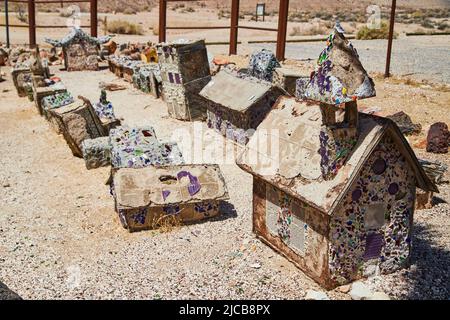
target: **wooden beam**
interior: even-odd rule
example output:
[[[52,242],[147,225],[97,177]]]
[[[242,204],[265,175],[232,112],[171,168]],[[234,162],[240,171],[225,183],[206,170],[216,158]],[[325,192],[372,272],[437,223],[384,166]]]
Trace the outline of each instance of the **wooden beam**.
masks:
[[[5,0],[5,18],[6,32],[6,36],[7,48],[10,48],[10,38],[9,21],[9,15],[8,0]]]
[[[165,0],[160,0],[159,9],[159,28],[158,32],[159,36],[159,42],[166,42],[166,30],[167,22],[166,24],[167,16],[167,1]]]
[[[97,37],[98,35],[98,0],[91,0],[90,8],[91,26],[91,36],[93,37]]]
[[[385,78],[389,77],[390,75],[390,65],[391,61],[392,47],[394,32],[395,19],[396,5],[396,0],[392,0],[391,11],[390,17],[389,36],[388,41],[387,56],[386,61]]]
[[[36,27],[35,4],[35,0],[28,0],[28,11],[29,27],[28,25],[29,33],[29,42],[30,48],[34,48],[36,45]]]
[[[229,55],[233,55],[237,54],[238,32],[239,24],[239,7],[240,1],[238,0],[232,0],[231,11],[231,15],[230,36],[230,40]]]
[[[279,12],[278,27],[277,46],[276,51],[276,55],[277,59],[281,61],[285,60],[285,49],[286,45],[287,27],[289,7],[289,0],[280,0]]]

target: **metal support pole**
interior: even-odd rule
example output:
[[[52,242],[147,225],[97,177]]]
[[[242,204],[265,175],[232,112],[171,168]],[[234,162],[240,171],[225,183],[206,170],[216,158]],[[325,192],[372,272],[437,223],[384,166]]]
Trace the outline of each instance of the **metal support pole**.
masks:
[[[9,22],[9,13],[8,4],[8,0],[5,0],[5,16],[6,34],[6,40],[7,48],[10,48],[10,39]]]
[[[392,0],[391,11],[390,17],[389,36],[388,41],[387,56],[386,61],[385,78],[389,77],[390,75],[390,66],[392,50],[392,46],[394,33],[395,18],[396,6],[396,0]]]
[[[166,26],[167,14],[167,4],[166,0],[160,0],[159,9],[159,35],[159,42],[166,42],[166,30],[167,24]]]
[[[29,31],[29,42],[30,48],[34,48],[36,45],[36,26],[35,7],[35,0],[28,0],[28,11],[29,27],[28,25]]]
[[[230,41],[229,54],[233,55],[237,54],[238,30],[239,26],[239,9],[240,1],[238,0],[232,0],[231,13],[230,37]]]
[[[278,26],[277,45],[276,52],[276,56],[279,61],[281,61],[285,60],[285,51],[286,43],[287,27],[289,7],[289,0],[280,0],[279,15]]]
[[[91,30],[91,36],[93,37],[97,37],[98,35],[98,0],[91,0],[90,6],[90,10]]]

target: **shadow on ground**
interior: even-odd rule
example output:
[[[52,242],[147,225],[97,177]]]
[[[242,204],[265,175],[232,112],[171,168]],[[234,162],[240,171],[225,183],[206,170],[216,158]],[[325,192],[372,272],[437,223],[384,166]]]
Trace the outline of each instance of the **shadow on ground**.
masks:
[[[408,292],[404,299],[424,299],[428,300],[443,299],[450,299],[450,252],[444,248],[437,245],[433,240],[435,236],[429,226],[422,224],[415,224],[414,229],[413,242],[413,246],[411,261],[411,268],[406,270],[404,275],[408,284]]]
[[[0,300],[22,300],[22,298],[14,292],[7,287],[6,285],[1,282],[0,283]]]

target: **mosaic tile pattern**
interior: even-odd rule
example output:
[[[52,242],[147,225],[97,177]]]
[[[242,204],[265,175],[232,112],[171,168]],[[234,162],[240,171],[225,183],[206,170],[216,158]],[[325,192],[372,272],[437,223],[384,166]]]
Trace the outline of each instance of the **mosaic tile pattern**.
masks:
[[[159,165],[182,164],[184,163],[183,157],[176,143],[162,143],[157,140],[153,127],[143,128],[136,128],[120,127],[110,131],[111,154],[112,168],[142,168],[151,165]]]
[[[278,237],[291,249],[304,258],[308,245],[308,226],[305,220],[305,214],[308,206],[298,200],[291,197],[285,193],[266,183],[266,224],[269,231],[273,236]]]
[[[260,51],[255,53],[251,56],[248,68],[248,73],[252,76],[265,81],[272,82],[275,69],[281,67],[280,63],[278,61],[275,56],[271,51],[264,49]]]
[[[348,102],[371,97],[376,95],[374,84],[372,80],[362,66],[359,60],[359,56],[356,50],[350,42],[344,37],[344,31],[341,26],[337,23],[334,30],[327,40],[327,46],[321,53],[317,61],[317,65],[315,70],[312,74],[309,82],[305,88],[303,80],[297,84],[299,85],[297,92],[298,95],[307,99],[337,105]],[[354,86],[354,81],[358,81],[356,74],[364,79],[358,87],[351,90],[348,86]],[[345,83],[342,78],[344,75],[350,79]],[[349,64],[343,66],[343,60]],[[335,67],[339,64],[339,68]]]
[[[321,167],[322,175],[325,180],[330,180],[334,178],[340,169],[345,163],[347,159],[357,142],[357,134],[356,129],[353,130],[349,129],[333,129],[323,125],[319,136],[320,140],[320,147],[319,152],[321,156]]]
[[[44,113],[47,111],[65,106],[75,102],[74,97],[70,94],[72,93],[65,91],[67,92],[63,92],[48,96],[44,97],[42,100],[42,107],[44,111]]]
[[[101,137],[94,139],[87,139],[82,142],[82,151],[86,166],[88,170],[111,165],[111,146],[109,142],[109,137]]]
[[[404,266],[409,257],[411,244],[410,229],[413,215],[415,191],[415,179],[413,171],[394,143],[387,136],[379,145],[363,169],[360,176],[345,198],[343,203],[331,220],[329,263],[330,271],[332,278],[339,283],[345,283],[362,276],[370,265],[378,265],[382,273],[392,272]],[[384,225],[382,217],[384,213]]]
[[[100,119],[116,120],[112,103],[107,100],[106,90],[102,90],[100,99],[98,103],[94,104],[94,109]]]

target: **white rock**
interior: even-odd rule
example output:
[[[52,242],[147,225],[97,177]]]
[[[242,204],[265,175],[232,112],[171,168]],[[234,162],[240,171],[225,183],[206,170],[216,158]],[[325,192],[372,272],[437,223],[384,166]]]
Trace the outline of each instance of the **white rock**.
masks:
[[[389,296],[386,294],[382,292],[374,292],[372,296],[367,298],[367,300],[391,300]]]
[[[305,299],[308,300],[330,300],[326,293],[319,291],[312,290],[308,290]]]
[[[356,282],[352,284],[352,287],[350,293],[349,293],[353,301],[354,300],[366,300],[373,295],[371,291],[369,289],[364,283],[360,282]]]

